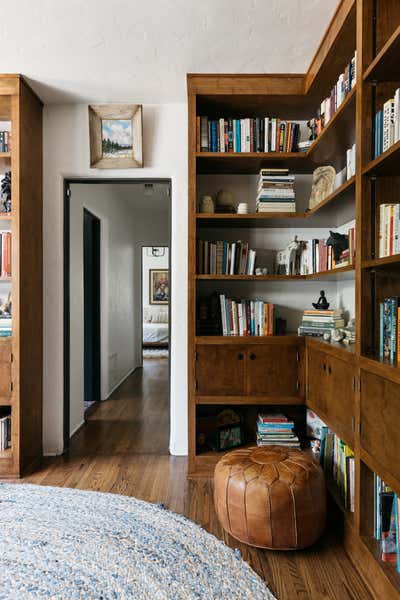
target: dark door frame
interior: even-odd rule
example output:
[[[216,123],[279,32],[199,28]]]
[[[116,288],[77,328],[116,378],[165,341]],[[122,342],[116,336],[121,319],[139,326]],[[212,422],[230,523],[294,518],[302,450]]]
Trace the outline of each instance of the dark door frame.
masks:
[[[63,398],[63,451],[65,452],[69,449],[70,433],[70,272],[70,208],[71,184],[124,184],[128,185],[149,183],[156,184],[167,184],[169,188],[169,195],[170,201],[168,227],[169,264],[170,274],[170,286],[172,291],[171,262],[171,224],[172,206],[171,201],[172,195],[171,191],[172,187],[172,183],[170,178],[91,178],[69,177],[64,179],[64,204],[63,235],[64,239],[63,244],[64,248],[63,267],[63,286],[64,290],[63,299],[63,325],[64,329],[63,358],[63,379],[64,383]],[[169,375],[168,386],[170,397],[171,372],[171,361],[169,361]],[[171,338],[171,321],[169,327],[169,347]]]

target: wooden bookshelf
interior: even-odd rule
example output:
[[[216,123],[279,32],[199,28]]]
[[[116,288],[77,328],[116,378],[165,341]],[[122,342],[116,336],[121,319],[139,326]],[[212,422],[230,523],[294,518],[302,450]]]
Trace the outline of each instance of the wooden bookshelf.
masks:
[[[396,0],[341,0],[307,73],[300,75],[188,75],[189,194],[188,371],[189,465],[190,477],[211,476],[216,463],[222,455],[215,452],[197,452],[196,444],[198,415],[231,406],[244,412],[285,406],[284,411],[312,409],[353,449],[355,456],[355,513],[344,510],[336,485],[328,481],[328,491],[343,512],[344,546],[370,588],[374,598],[394,598],[400,594],[400,574],[381,562],[379,547],[371,532],[373,513],[373,472],[400,494],[400,474],[398,458],[400,451],[400,367],[379,362],[377,342],[377,308],[382,298],[400,294],[399,255],[377,259],[377,221],[380,203],[400,201],[400,141],[376,159],[372,158],[375,99],[386,100],[400,84],[398,53],[400,46],[400,3]],[[331,281],[354,280],[357,336],[356,344],[350,347],[313,338],[300,338],[294,333],[284,336],[252,337],[200,336],[196,329],[197,296],[202,289],[229,290],[230,283],[245,292],[256,282],[265,287],[266,299],[270,285],[285,281],[285,294],[295,294],[298,281]],[[344,224],[348,208],[353,209],[356,220],[356,265],[308,276],[213,276],[196,274],[196,243],[202,229],[264,229],[263,236],[272,227],[295,228],[313,227],[322,214],[334,228]],[[198,176],[255,176],[261,167],[283,167],[297,174],[311,174],[317,165],[332,164],[338,168],[344,164],[346,150],[356,141],[357,147],[357,173],[311,211],[288,214],[202,214],[198,212]],[[273,116],[298,121],[310,118],[348,63],[357,48],[357,82],[319,137],[306,153],[205,153],[196,151],[196,116]]]
[[[42,257],[42,103],[23,78],[19,75],[0,75],[0,120],[11,122],[12,144],[11,152],[0,154],[0,173],[11,170],[12,198],[12,213],[0,213],[0,220],[8,221],[7,228],[11,226],[12,244],[11,277],[0,277],[0,282],[5,289],[11,291],[12,305],[12,336],[0,338],[0,404],[3,416],[5,410],[11,415],[11,448],[0,453],[0,478],[16,478],[37,465],[42,455],[42,345],[43,327],[42,308],[43,302]]]

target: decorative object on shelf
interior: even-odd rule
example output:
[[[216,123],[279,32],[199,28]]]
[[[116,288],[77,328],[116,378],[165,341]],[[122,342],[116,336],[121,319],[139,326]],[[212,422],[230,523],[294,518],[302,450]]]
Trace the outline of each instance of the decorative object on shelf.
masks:
[[[262,268],[259,267],[255,269],[255,275],[258,276],[264,276],[268,275],[269,272],[267,267],[264,267]]]
[[[312,303],[312,306],[317,310],[328,310],[330,305],[327,301],[324,290],[320,290],[320,296],[317,302],[316,303]]]
[[[1,298],[0,301],[0,315],[3,316],[11,316],[12,312],[11,292],[9,292],[6,300],[4,302]]]
[[[353,318],[345,328],[343,328],[344,336],[343,343],[347,345],[349,345],[354,344],[356,340],[355,319]]]
[[[200,202],[200,213],[206,213],[213,214],[215,211],[215,204],[213,199],[211,195],[203,195]]]
[[[341,328],[337,328],[339,329],[332,329],[331,332],[331,340],[335,342],[340,342],[344,339],[345,335],[343,329]]]
[[[276,259],[276,274],[281,275],[297,275],[300,271],[300,260],[301,254],[305,246],[304,242],[298,240],[296,235],[295,238],[292,242],[291,241],[285,249],[277,252]]]
[[[326,246],[332,246],[335,263],[339,261],[343,252],[349,249],[349,238],[347,235],[336,232],[330,231],[330,237],[327,239]]]
[[[244,441],[244,434],[240,415],[231,409],[226,409],[217,415],[216,430],[215,434],[211,440],[211,446],[217,451],[223,451],[243,445]]]
[[[235,204],[233,194],[229,191],[223,190],[219,190],[216,197],[216,204],[215,211],[218,213],[236,213]]]
[[[321,166],[314,170],[313,175],[312,189],[309,201],[309,211],[317,206],[333,192],[334,185],[336,174],[334,167],[330,166]]]
[[[143,167],[142,138],[142,105],[114,104],[107,105],[89,105],[90,164],[91,168],[107,168],[122,169]]]
[[[11,172],[9,171],[4,174],[4,176],[1,181],[0,202],[0,212],[5,213],[11,213]]]
[[[331,339],[331,331],[328,331],[324,333],[323,336],[324,341],[325,341],[329,342]]]
[[[237,209],[237,213],[240,214],[248,214],[248,204],[246,203],[239,203]]]
[[[164,304],[168,304],[169,300],[169,269],[149,269],[149,303],[153,305]]]

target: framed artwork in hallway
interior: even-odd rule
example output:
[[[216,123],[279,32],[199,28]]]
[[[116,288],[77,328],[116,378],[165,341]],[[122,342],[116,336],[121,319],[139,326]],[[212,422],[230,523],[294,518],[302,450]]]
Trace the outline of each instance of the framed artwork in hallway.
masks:
[[[167,305],[169,302],[169,269],[151,269],[149,272],[149,300],[150,304],[155,305]]]

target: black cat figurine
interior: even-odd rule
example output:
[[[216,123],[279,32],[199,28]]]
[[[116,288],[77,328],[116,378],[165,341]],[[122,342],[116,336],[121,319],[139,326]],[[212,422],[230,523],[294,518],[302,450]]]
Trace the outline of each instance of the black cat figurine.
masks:
[[[330,231],[330,236],[326,242],[327,246],[333,246],[333,253],[335,261],[339,261],[341,253],[345,250],[349,248],[349,240],[347,235],[342,234],[335,232]]]

